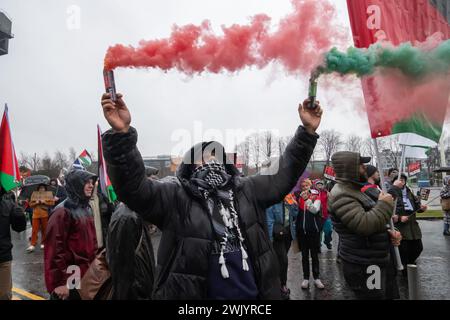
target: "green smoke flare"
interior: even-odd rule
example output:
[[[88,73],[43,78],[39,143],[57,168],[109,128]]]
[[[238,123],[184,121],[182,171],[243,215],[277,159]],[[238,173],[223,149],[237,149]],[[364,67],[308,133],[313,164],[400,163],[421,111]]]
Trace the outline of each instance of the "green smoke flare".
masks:
[[[317,69],[321,73],[338,73],[342,75],[355,74],[360,77],[371,75],[379,68],[397,69],[407,76],[415,79],[419,79],[430,74],[445,74],[450,72],[450,40],[446,40],[433,50],[426,51],[420,48],[414,47],[409,43],[405,43],[397,47],[384,47],[379,44],[372,45],[367,49],[348,48],[347,52],[342,52],[334,48],[325,55],[324,64]]]

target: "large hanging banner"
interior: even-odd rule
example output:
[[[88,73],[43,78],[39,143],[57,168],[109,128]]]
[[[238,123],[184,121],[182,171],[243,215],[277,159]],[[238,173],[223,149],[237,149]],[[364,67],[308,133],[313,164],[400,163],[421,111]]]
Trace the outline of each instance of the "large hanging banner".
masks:
[[[432,76],[419,82],[408,79],[400,74],[385,74],[381,72],[371,77],[363,78],[362,83],[372,137],[376,138],[398,133],[416,133],[437,143],[441,136],[450,96],[450,83],[448,75]],[[439,43],[450,38],[450,0],[347,0],[348,8],[355,46],[359,48],[366,48],[375,43],[389,43],[395,46],[408,42],[423,48],[435,48]],[[407,56],[404,63],[411,63]]]

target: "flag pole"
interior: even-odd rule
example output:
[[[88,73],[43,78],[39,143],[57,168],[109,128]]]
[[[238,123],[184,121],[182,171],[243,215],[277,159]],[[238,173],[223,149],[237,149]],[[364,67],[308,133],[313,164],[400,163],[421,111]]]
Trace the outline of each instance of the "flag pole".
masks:
[[[394,246],[394,250],[397,269],[397,270],[401,271],[404,269],[401,260],[401,259],[398,246]],[[378,146],[377,138],[373,138],[373,141],[375,152],[377,159],[377,164],[380,168],[381,170],[381,158]],[[387,193],[387,189],[385,183],[384,173],[381,172],[380,177],[380,181],[383,193]],[[390,223],[390,228],[393,232],[395,230],[394,223],[392,218],[391,216]],[[395,211],[395,207],[394,205],[394,209]]]

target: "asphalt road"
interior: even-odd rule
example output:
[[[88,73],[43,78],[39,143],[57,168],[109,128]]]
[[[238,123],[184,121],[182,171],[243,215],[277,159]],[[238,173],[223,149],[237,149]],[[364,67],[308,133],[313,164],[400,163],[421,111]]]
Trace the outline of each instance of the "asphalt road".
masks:
[[[427,299],[450,300],[450,237],[442,237],[442,221],[423,221],[419,223],[423,233],[424,250],[417,263],[419,276],[419,298]],[[301,255],[290,252],[288,276],[288,286],[291,290],[291,300],[342,300],[354,299],[352,293],[346,286],[340,264],[336,263],[336,244],[337,236],[334,235],[334,245],[332,251],[323,246],[320,260],[321,278],[326,287],[323,291],[312,287],[308,290],[301,290],[300,285],[302,278]],[[27,234],[13,234],[13,254],[14,258],[13,265],[13,278],[14,294],[16,299],[30,299],[49,298],[45,288],[43,264],[43,251],[37,247],[34,253],[25,253],[28,243],[28,238],[31,230],[27,229]],[[398,276],[400,291],[402,299],[408,299],[407,282]],[[153,236],[155,253],[159,245],[160,233]]]

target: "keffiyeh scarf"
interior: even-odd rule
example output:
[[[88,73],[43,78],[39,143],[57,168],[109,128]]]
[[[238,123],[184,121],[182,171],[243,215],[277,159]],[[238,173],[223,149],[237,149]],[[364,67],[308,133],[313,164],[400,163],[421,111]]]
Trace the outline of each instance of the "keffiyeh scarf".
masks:
[[[202,194],[204,199],[209,204],[213,203],[214,205],[209,207],[211,217],[213,214],[214,206],[216,205],[221,217],[225,231],[221,232],[215,228],[216,234],[221,234],[220,245],[219,263],[221,266],[221,273],[223,278],[229,278],[229,274],[224,256],[224,252],[234,237],[237,237],[242,256],[242,267],[244,271],[249,271],[248,260],[248,255],[244,247],[244,239],[239,226],[239,218],[234,206],[234,197],[233,190],[228,187],[230,181],[232,177],[226,172],[224,165],[215,161],[211,161],[198,167],[194,170],[190,180],[199,190]]]

